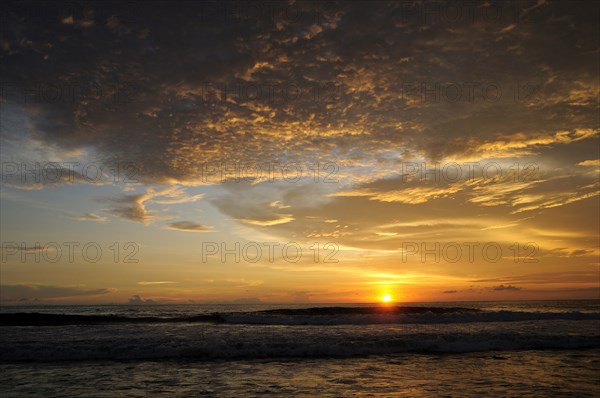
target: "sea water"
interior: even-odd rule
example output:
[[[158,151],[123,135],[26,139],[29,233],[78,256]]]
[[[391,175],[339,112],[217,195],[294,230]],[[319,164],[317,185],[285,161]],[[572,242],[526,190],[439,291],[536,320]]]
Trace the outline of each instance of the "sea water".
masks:
[[[13,306],[0,308],[0,389],[2,397],[38,396],[43,397],[95,396],[102,397],[171,396],[249,396],[267,394],[278,396],[536,396],[600,396],[600,300],[578,301],[416,303],[381,306],[370,304],[250,305],[193,305]]]

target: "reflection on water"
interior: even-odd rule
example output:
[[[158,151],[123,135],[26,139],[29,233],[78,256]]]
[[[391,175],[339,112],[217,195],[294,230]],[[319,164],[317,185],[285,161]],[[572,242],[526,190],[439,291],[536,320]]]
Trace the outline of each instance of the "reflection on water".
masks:
[[[449,355],[428,355],[408,354],[360,358],[263,361],[265,360],[195,362],[191,361],[91,362],[68,362],[45,364],[0,364],[0,384],[5,392],[3,398],[28,396],[49,397],[91,396],[108,398],[158,396],[179,397],[210,396],[240,397],[267,394],[278,396],[326,396],[437,397],[442,396],[479,397],[521,397],[525,396],[546,397],[597,397],[600,393],[600,350],[584,350],[576,352],[558,351],[505,351],[496,353]]]

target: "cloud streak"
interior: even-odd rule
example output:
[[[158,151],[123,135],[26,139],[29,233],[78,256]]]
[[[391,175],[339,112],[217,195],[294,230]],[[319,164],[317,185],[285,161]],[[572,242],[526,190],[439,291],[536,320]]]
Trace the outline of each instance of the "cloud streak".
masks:
[[[212,227],[188,221],[180,221],[178,222],[171,223],[165,228],[172,230],[190,232],[209,232],[214,231]]]
[[[54,286],[50,285],[27,285],[18,284],[14,285],[1,285],[2,297],[2,301],[16,301],[24,298],[28,300],[42,300],[47,299],[70,298],[85,296],[92,296],[105,295],[113,291],[111,289],[105,288],[91,289],[80,287]]]

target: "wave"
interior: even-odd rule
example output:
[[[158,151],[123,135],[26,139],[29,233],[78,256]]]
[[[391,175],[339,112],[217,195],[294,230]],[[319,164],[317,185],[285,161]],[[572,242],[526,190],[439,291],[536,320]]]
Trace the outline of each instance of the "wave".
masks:
[[[224,321],[219,314],[205,315],[198,315],[186,317],[159,317],[143,316],[135,317],[116,315],[85,315],[63,314],[41,313],[5,313],[0,315],[0,326],[53,326],[78,325],[126,324],[125,323],[135,324],[144,323],[170,323],[193,322],[206,322],[219,323]]]
[[[302,309],[280,309],[246,312],[226,312],[169,317],[109,315],[82,315],[26,312],[18,313],[0,313],[0,326],[52,326],[75,325],[132,324],[175,323],[212,323],[266,325],[344,325],[446,323],[497,322],[512,322],[546,320],[600,320],[600,313],[564,312],[487,311],[470,308],[454,307],[411,307],[399,306],[397,307],[321,307]]]
[[[524,333],[518,330],[506,331],[483,330],[470,332],[461,331],[413,332],[406,333],[395,330],[369,330],[365,332],[363,328],[345,326],[346,330],[332,330],[321,327],[304,327],[293,331],[265,326],[259,332],[245,333],[227,331],[223,333],[212,331],[198,332],[196,328],[176,333],[163,332],[148,335],[143,333],[138,335],[114,331],[112,327],[101,327],[100,334],[95,331],[85,336],[78,335],[69,339],[55,339],[50,336],[42,342],[25,339],[10,342],[0,342],[0,362],[17,362],[21,361],[36,362],[61,361],[189,359],[198,360],[220,360],[347,357],[388,354],[415,353],[432,354],[481,352],[511,350],[578,349],[600,349],[600,336],[592,334],[576,335],[566,334]]]
[[[387,313],[383,312],[367,313],[348,313],[344,314],[336,313],[329,316],[299,313],[289,314],[276,312],[272,313],[238,313],[222,315],[224,323],[237,324],[274,325],[358,325],[381,324],[441,324],[487,322],[515,322],[545,320],[600,320],[600,313],[560,312],[553,313],[547,312],[527,312],[501,311],[487,312],[470,309],[453,309],[449,312],[445,307],[442,312],[427,308],[422,311]]]

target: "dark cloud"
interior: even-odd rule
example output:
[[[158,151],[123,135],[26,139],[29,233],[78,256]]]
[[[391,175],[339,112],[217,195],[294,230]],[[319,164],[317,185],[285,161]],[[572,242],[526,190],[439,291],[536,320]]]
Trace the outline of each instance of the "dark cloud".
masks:
[[[495,6],[505,11],[500,19],[485,18],[483,10],[493,6],[489,3],[468,6],[477,13],[469,20],[453,21],[444,16],[446,3],[351,2],[299,2],[277,5],[234,3],[153,2],[151,7],[113,2],[87,2],[78,7],[61,4],[48,12],[36,2],[10,2],[3,7],[2,75],[7,84],[1,97],[5,103],[25,111],[31,127],[29,137],[42,145],[53,145],[63,149],[92,148],[98,161],[128,160],[138,165],[143,181],[194,180],[206,162],[268,160],[286,161],[309,158],[368,160],[391,149],[399,156],[424,156],[430,159],[531,153],[556,143],[547,138],[562,130],[597,129],[598,117],[595,107],[597,94],[598,43],[595,39],[597,2],[545,3],[529,12],[527,21],[518,18],[532,2],[498,2]],[[141,218],[135,209],[119,211],[125,217]],[[522,141],[518,148],[502,146],[508,141]],[[477,95],[472,99],[466,94],[474,87]],[[490,100],[485,92],[497,94]]]
[[[110,202],[116,204],[116,206],[106,210],[107,213],[136,222],[140,222],[145,224],[149,222],[153,217],[150,215],[145,206],[145,202],[150,198],[145,194],[140,194],[138,195],[126,195],[119,198],[111,199]]]
[[[581,256],[591,254],[594,252],[591,250],[579,249],[577,250],[573,250],[570,254],[570,256]]]
[[[510,276],[505,277],[484,279],[475,280],[472,282],[498,282],[507,283],[530,284],[545,284],[568,283],[584,283],[589,282],[598,277],[598,273],[594,271],[571,271],[569,272],[552,272]]]
[[[47,285],[2,285],[0,289],[1,291],[2,301],[6,301],[23,300],[24,298],[27,300],[38,300],[60,298],[103,295],[111,292],[111,289],[106,288],[94,289],[89,289],[77,287],[51,286]]]
[[[157,210],[148,209],[148,204],[158,204],[167,205],[187,203],[193,203],[203,198],[204,194],[188,195],[182,187],[175,186],[157,189],[153,188],[147,188],[144,193],[130,194],[126,194],[116,198],[110,198],[103,200],[111,205],[111,208],[104,210],[106,213],[132,221],[148,224],[158,218],[166,218],[166,216],[160,216],[156,214]]]
[[[195,232],[208,232],[213,230],[212,227],[188,221],[181,221],[177,222],[171,223],[166,227],[169,229],[182,231]]]
[[[492,290],[497,291],[518,291],[522,290],[522,288],[511,285],[505,285],[501,284],[503,285],[496,286],[492,288]]]

